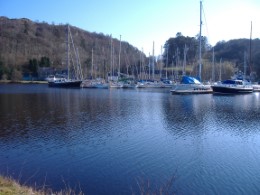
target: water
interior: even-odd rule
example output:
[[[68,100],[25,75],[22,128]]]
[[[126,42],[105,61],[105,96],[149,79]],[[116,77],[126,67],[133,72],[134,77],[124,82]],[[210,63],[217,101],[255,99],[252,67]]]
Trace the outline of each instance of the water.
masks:
[[[139,194],[143,191],[150,192],[157,192],[161,191],[179,194],[260,194],[260,187],[260,94],[256,93],[244,95],[222,96],[210,94],[202,95],[171,95],[168,89],[144,89],[140,90],[134,89],[129,90],[117,89],[60,89],[50,88],[46,85],[31,85],[2,84],[0,88],[0,174],[10,176],[27,185],[51,188],[56,191],[69,188],[89,194]]]

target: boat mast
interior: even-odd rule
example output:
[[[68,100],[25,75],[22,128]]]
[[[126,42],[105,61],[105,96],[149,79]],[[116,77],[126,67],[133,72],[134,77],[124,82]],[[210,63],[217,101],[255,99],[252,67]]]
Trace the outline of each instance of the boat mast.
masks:
[[[149,53],[149,60],[148,73],[148,79],[150,79],[150,72],[151,60],[150,51]]]
[[[110,43],[111,45],[109,46],[111,46],[110,50],[111,49],[110,53],[111,51],[110,56],[111,59],[110,60],[110,80],[112,80],[113,73],[112,75],[113,69],[113,65],[112,67],[113,59],[113,54],[112,49],[113,51],[112,44],[112,34],[110,35],[111,39]]]
[[[152,61],[152,77],[154,81],[154,75],[155,67],[154,54],[154,40],[153,42],[153,48]]]
[[[69,23],[67,26],[67,71],[68,71],[67,75],[67,79],[71,78],[70,77],[69,73],[70,75],[70,68],[69,70],[70,65],[69,58],[70,54],[70,50],[69,35]]]
[[[140,64],[139,69],[139,75],[138,73],[139,77],[140,81],[142,78],[141,72],[142,70],[142,58],[141,53],[142,55],[141,51],[139,52],[140,56],[140,62],[139,66]],[[138,68],[137,69],[138,71]]]
[[[92,58],[91,67],[91,79],[93,79],[93,47],[92,49],[92,53],[91,60]]]
[[[160,59],[160,78],[162,78],[162,46],[161,44],[161,48]]]
[[[249,53],[250,51],[249,56],[249,76],[252,72],[252,62],[251,59],[252,61],[251,56],[252,52],[251,54],[252,50],[252,20],[251,22],[250,37],[250,49]]]
[[[83,76],[81,64],[79,56],[79,54],[78,47],[76,51],[77,51],[77,65],[78,63],[77,70],[77,79],[82,80],[83,80]]]
[[[215,82],[215,59],[214,46],[213,48],[212,61],[212,82]]]
[[[177,46],[177,49],[175,53],[176,58],[175,61],[176,59],[175,72],[175,82],[178,78],[178,73],[179,59],[179,49]]]
[[[202,69],[201,65],[202,67],[201,58],[201,38],[202,24],[202,1],[200,1],[200,25],[199,40],[199,79],[202,80],[201,77],[201,67]]]
[[[187,46],[186,45],[185,43],[184,51],[184,55],[183,68],[183,76],[187,75],[186,74],[186,58],[188,50]]]
[[[144,64],[144,55],[143,57],[144,51],[142,47],[142,59],[141,60],[142,72],[141,77],[142,75],[142,79],[145,79],[145,75]]]
[[[244,51],[244,74],[243,79],[246,79],[246,65],[247,67],[246,62],[246,51]]]
[[[219,81],[223,80],[222,79],[222,58],[220,58],[220,68]]]
[[[166,65],[166,81],[168,79],[167,75],[168,61],[168,56],[169,44],[167,44],[167,52]]]
[[[119,54],[119,66],[118,75],[118,79],[120,76],[120,62],[121,48],[121,34],[120,36],[120,41]]]

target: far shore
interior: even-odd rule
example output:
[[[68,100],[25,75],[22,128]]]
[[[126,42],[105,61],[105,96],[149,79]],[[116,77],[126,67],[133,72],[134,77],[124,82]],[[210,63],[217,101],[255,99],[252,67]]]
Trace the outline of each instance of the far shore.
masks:
[[[30,81],[18,80],[12,81],[14,80],[0,80],[0,83],[4,84],[13,83],[28,84],[48,84],[48,82],[46,81]]]

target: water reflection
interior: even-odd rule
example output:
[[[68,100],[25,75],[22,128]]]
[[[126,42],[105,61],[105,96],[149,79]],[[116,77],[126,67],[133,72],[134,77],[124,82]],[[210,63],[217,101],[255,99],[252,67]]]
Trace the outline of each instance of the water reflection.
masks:
[[[178,96],[172,96],[168,99],[168,103],[164,104],[163,110],[165,114],[165,123],[167,126],[166,128],[171,132],[172,132],[174,136],[178,136],[193,135],[191,136],[202,134],[205,129],[205,125],[204,127],[205,122],[209,116],[212,109],[211,105],[212,105],[212,94],[207,94],[205,95],[200,95]]]
[[[218,96],[210,94],[204,95],[176,96],[172,96],[172,98],[168,98],[168,102],[163,105],[164,106],[163,110],[165,114],[165,124],[167,124],[167,129],[172,132],[174,136],[180,136],[200,134],[204,131],[232,131],[241,135],[245,133],[258,131],[260,127],[259,126],[259,121],[257,120],[259,112],[259,98],[258,93],[252,93],[254,94],[227,96]]]
[[[159,186],[169,179],[177,168],[178,176],[176,183],[181,194],[210,194],[214,193],[229,194],[232,190],[244,192],[257,192],[258,188],[253,186],[259,181],[260,146],[259,141],[260,136],[259,127],[259,95],[253,94],[242,96],[218,96],[210,94],[202,95],[174,96],[167,91],[153,90],[90,90],[53,89],[43,85],[17,86],[13,85],[6,87],[0,86],[0,173],[5,175],[8,166],[15,178],[18,178],[22,168],[22,181],[26,181],[34,175],[28,184],[45,183],[43,178],[47,178],[46,183],[56,190],[64,188],[63,177],[72,187],[79,184],[86,194],[129,194],[133,191],[138,192],[136,180],[140,175],[145,175],[154,186]],[[225,188],[226,184],[233,187],[229,189]],[[246,188],[242,185],[247,182]]]

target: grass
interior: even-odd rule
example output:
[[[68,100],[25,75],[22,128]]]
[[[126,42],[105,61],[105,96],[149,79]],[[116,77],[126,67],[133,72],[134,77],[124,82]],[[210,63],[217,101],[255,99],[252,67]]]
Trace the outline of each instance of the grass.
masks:
[[[70,186],[69,187],[63,179],[64,185],[64,189],[58,192],[53,192],[53,190],[47,187],[44,181],[44,184],[40,186],[26,186],[25,184],[21,184],[18,179],[18,181],[8,176],[1,176],[0,174],[0,195],[74,195],[78,194],[79,195],[83,195],[84,193],[82,191],[80,186],[77,186],[78,190],[73,190]],[[178,194],[176,190],[176,186],[175,184],[177,177],[177,169],[170,178],[161,184],[157,185],[159,186],[153,184],[149,179],[145,179],[145,175],[140,177],[136,177],[136,182],[137,186],[135,187],[131,187],[132,191],[131,195],[171,195]]]
[[[83,195],[83,193],[82,192],[76,193],[74,190],[70,189],[66,189],[59,192],[54,192],[50,189],[48,189],[44,187],[40,190],[36,190],[31,187],[29,187],[21,185],[16,181],[10,178],[0,176],[0,195],[44,195],[48,194],[55,195],[77,195],[75,194]]]
[[[31,188],[23,186],[22,186],[15,181],[10,178],[8,178],[0,176],[0,195],[33,195],[31,194],[37,195],[41,195],[44,193],[36,192]]]

